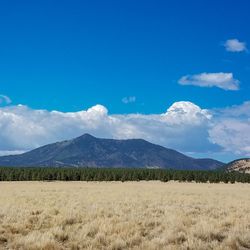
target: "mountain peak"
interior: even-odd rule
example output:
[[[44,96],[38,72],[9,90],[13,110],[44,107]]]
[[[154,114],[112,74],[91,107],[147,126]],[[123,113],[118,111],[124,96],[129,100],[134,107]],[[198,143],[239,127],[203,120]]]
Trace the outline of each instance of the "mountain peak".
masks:
[[[96,138],[94,136],[88,133],[86,133],[81,136],[84,137],[89,138],[87,137]]]
[[[88,133],[86,133],[82,135],[81,136],[76,138],[77,139],[98,139],[92,135]]]

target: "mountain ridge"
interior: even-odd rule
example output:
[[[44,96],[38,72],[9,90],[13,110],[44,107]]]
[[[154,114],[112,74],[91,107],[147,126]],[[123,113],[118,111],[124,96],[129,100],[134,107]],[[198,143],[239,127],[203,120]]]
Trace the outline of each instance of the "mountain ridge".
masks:
[[[173,149],[166,148],[162,146],[151,143],[143,139],[133,139],[121,140],[97,138],[89,134],[84,134],[71,140],[67,140],[46,145],[20,155],[4,156],[0,158],[0,165],[5,166],[23,166],[46,167],[101,167],[114,167],[137,168],[162,168],[185,169],[197,169],[202,170],[215,169],[224,165],[223,163],[212,159],[196,159],[185,155]]]

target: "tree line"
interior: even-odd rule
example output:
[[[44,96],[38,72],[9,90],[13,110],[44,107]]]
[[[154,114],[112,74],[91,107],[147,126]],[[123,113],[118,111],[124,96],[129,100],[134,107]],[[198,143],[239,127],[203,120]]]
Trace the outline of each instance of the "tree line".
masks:
[[[0,181],[123,181],[121,182],[130,181],[143,181],[158,180],[163,182],[167,182],[172,180],[184,182],[191,182],[204,183],[208,182],[213,183],[220,183],[218,182],[231,183],[239,182],[246,183],[250,183],[250,174],[236,172],[216,171],[202,171],[162,169],[128,169],[116,168],[118,169],[110,168],[65,168],[23,168],[0,167]]]

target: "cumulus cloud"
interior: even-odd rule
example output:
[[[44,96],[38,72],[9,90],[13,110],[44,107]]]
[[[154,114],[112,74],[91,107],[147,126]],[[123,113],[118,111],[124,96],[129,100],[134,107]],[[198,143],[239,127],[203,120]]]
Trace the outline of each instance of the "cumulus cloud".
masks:
[[[224,45],[225,49],[230,52],[238,52],[247,51],[246,43],[245,42],[241,42],[237,39],[230,39],[228,40],[224,43]]]
[[[210,110],[204,109],[193,103],[181,101],[173,104],[164,112],[160,114],[152,114],[148,115],[142,114],[113,115],[109,114],[107,108],[101,105],[97,105],[85,110],[77,112],[65,112],[41,110],[35,110],[23,105],[13,106],[8,106],[0,108],[0,154],[9,154],[26,151],[46,144],[69,139],[88,133],[98,137],[119,139],[142,138],[154,143],[178,150],[185,153],[190,152],[198,154],[225,152],[229,152],[235,155],[250,155],[250,111],[249,113],[250,102],[246,102],[242,105],[219,109]]]
[[[191,102],[176,102],[171,106],[163,116],[164,116],[169,120],[167,121],[173,124],[179,124],[183,123],[188,124],[186,123],[194,124],[199,123],[202,121],[210,120],[212,117],[209,111],[205,109],[201,109],[200,107]]]
[[[11,103],[12,101],[8,96],[4,95],[1,95],[0,93],[0,105],[6,105],[7,103],[7,105]]]
[[[206,139],[208,135],[206,127],[207,122],[211,117],[208,111],[202,109],[190,102],[179,102],[173,104],[165,113],[148,115],[140,114],[116,115],[109,115],[107,109],[101,105],[97,105],[87,110],[66,113],[57,111],[35,110],[23,105],[0,108],[0,151],[23,150],[27,150],[49,143],[72,138],[80,135],[84,133],[90,133],[96,136],[111,138],[125,139],[132,138],[142,138],[169,147],[173,147],[183,151],[192,149],[193,151],[200,150],[198,143],[202,137],[203,147],[208,147],[209,141]]]
[[[235,105],[231,107],[227,107],[222,109],[217,109],[213,110],[213,116],[216,118],[209,130],[209,139],[212,143],[220,145],[224,151],[229,152],[237,156],[250,156],[250,101],[247,101],[240,105]]]
[[[214,127],[209,130],[209,134],[211,142],[215,144],[217,144],[223,147],[224,151],[230,152],[236,155],[250,156],[250,120],[239,120],[232,118],[228,118],[217,123]]]
[[[122,98],[122,102],[126,104],[133,103],[136,101],[136,97],[134,96],[130,96]]]
[[[234,78],[232,73],[225,73],[222,72],[218,73],[204,73],[193,75],[187,75],[180,78],[178,82],[182,85],[192,85],[202,87],[217,87],[226,90],[238,90],[239,88],[239,80],[235,79]]]
[[[250,117],[250,101],[245,101],[243,104],[239,105],[235,105],[228,107],[226,107],[222,109],[215,109],[214,108],[213,113],[222,118],[227,117],[233,117],[238,119],[241,118],[245,119]]]

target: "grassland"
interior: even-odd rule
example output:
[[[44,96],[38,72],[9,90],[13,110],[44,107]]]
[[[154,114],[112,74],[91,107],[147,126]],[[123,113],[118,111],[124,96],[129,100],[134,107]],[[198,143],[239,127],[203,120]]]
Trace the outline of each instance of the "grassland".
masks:
[[[158,182],[88,182],[0,182],[0,249],[27,249],[31,250],[80,249],[194,249],[250,249],[250,184],[203,184],[170,182],[166,183]]]

